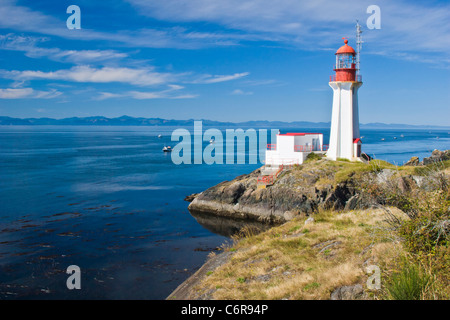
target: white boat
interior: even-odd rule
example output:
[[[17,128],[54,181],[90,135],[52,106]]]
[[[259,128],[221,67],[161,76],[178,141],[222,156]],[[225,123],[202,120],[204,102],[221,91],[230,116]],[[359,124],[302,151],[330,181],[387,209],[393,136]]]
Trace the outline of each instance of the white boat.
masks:
[[[386,138],[381,138],[381,141],[384,141],[385,139]]]
[[[160,134],[159,133],[158,138],[162,138],[162,135]]]
[[[210,142],[210,144],[214,143],[214,141],[216,140],[212,139],[208,142]]]
[[[171,146],[164,146],[163,150],[162,148],[163,152],[171,152],[172,150]]]

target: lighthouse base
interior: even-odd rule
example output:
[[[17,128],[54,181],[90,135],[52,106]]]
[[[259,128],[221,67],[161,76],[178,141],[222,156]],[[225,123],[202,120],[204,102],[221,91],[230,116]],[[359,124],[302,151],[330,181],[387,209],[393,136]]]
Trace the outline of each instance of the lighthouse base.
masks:
[[[330,86],[333,90],[333,105],[329,148],[326,155],[328,159],[334,160],[338,160],[339,158],[346,159],[350,161],[359,161],[358,159],[361,155],[361,144],[359,126],[358,101],[358,90],[362,83],[354,81],[334,81],[329,83]]]

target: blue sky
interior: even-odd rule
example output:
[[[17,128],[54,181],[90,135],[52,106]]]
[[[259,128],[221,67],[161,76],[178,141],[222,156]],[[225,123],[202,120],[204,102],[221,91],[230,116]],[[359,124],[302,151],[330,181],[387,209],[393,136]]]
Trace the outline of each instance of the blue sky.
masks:
[[[302,121],[331,121],[332,89],[328,86],[329,76],[333,73],[334,53],[342,44],[342,37],[349,37],[349,45],[355,46],[355,22],[357,18],[364,27],[361,69],[364,84],[359,92],[360,122],[450,125],[450,3],[446,1],[355,0],[347,1],[315,0],[122,0],[100,1],[0,0],[0,115],[15,117],[48,117],[57,118],[100,115],[114,117],[123,115],[175,119],[206,119],[237,122],[253,120]],[[68,30],[66,8],[73,3],[81,8],[81,30]],[[381,10],[381,30],[366,28],[367,6],[377,4]]]

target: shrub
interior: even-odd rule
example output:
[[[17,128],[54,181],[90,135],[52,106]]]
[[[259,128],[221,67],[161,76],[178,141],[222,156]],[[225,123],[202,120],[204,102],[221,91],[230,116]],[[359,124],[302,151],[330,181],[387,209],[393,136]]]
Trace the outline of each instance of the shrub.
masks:
[[[305,161],[306,162],[314,161],[322,159],[323,156],[319,154],[317,154],[313,152],[309,154],[308,154]]]
[[[435,275],[435,280],[431,282],[417,267],[409,266],[400,272],[394,274],[388,290],[392,299],[411,299],[445,297],[449,294],[450,265],[448,262],[450,258],[450,183],[446,168],[441,164],[434,164],[421,169],[422,177],[420,184],[416,184],[412,178],[401,174],[399,170],[390,172],[380,179],[375,170],[362,177],[357,186],[362,202],[376,207],[383,208],[393,236],[402,242],[408,254],[409,264],[422,266],[427,273]],[[393,214],[389,206],[402,210],[410,218],[402,219]],[[428,297],[422,291],[429,281],[432,285],[428,289]],[[440,286],[447,289],[437,289]]]
[[[422,298],[423,292],[428,284],[430,280],[430,278],[422,272],[420,270],[418,266],[411,264],[406,265],[400,272],[396,273],[391,277],[391,281],[387,287],[389,293],[392,299],[397,300],[418,300]]]

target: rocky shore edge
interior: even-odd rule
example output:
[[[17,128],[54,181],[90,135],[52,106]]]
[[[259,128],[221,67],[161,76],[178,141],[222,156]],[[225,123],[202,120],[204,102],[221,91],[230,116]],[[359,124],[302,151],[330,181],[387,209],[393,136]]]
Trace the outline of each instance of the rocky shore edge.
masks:
[[[261,172],[260,168],[248,174],[241,175],[230,181],[225,181],[202,192],[188,196],[184,199],[190,202],[188,209],[192,212],[200,212],[217,216],[246,220],[254,220],[265,223],[274,224],[283,223],[292,219],[300,214],[310,215],[319,209],[348,210],[369,208],[372,204],[365,201],[358,192],[358,181],[350,174],[348,178],[336,183],[336,172],[328,168],[321,168],[314,165],[303,168],[298,174],[290,174],[294,169],[285,169],[275,183],[267,188],[258,188],[257,179]],[[417,157],[413,157],[403,165],[421,167],[442,161],[450,160],[450,150],[442,151],[434,150],[430,157],[424,158],[421,163]],[[401,189],[407,189],[414,185],[420,185],[423,179],[418,175],[407,175],[398,178],[396,182]],[[378,170],[376,177],[377,182],[383,182],[395,173],[395,168]]]
[[[358,191],[357,182],[353,173],[349,173],[348,178],[336,183],[327,183],[336,181],[336,171],[328,170],[314,164],[299,170],[295,168],[285,170],[273,185],[267,188],[258,188],[257,178],[261,173],[261,168],[257,169],[249,174],[241,175],[230,181],[224,181],[200,193],[189,195],[184,199],[190,203],[188,207],[189,211],[221,217],[245,221],[256,221],[271,225],[278,225],[291,220],[300,215],[311,215],[320,208],[328,210],[343,211],[372,208],[373,203],[367,202]],[[227,262],[234,252],[222,252],[224,253],[211,255],[200,269],[181,284],[169,295],[166,299],[181,300],[192,299],[192,290],[205,276]],[[402,166],[421,167],[450,159],[450,150],[442,151],[434,150],[431,156],[420,162],[418,157],[413,157]],[[410,174],[396,177],[394,182],[399,189],[404,190],[412,189],[413,185],[424,186],[423,176]],[[395,169],[374,169],[376,173],[374,177],[377,183],[383,183],[389,180],[395,173]],[[360,288],[346,287],[342,289],[360,293]],[[207,295],[199,299],[208,299]],[[329,162],[324,159],[318,162]]]

